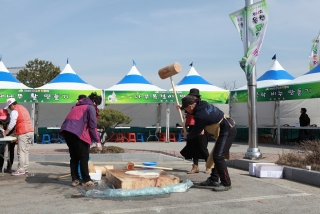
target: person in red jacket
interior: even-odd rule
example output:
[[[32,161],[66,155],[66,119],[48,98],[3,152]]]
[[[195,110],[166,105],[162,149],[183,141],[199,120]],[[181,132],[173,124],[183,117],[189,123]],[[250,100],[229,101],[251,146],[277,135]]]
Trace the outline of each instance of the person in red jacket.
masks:
[[[207,133],[203,130],[198,136],[192,139],[186,139],[186,146],[180,151],[181,155],[185,157],[185,159],[192,159],[193,161],[192,168],[191,170],[186,173],[189,174],[199,173],[199,159],[204,159],[206,163],[209,153],[209,152],[207,148],[208,146],[208,138]],[[191,132],[194,127],[195,123],[194,117],[193,115],[186,112],[186,120],[185,125],[186,129],[189,128],[188,132]],[[190,89],[188,96],[189,95],[193,96],[196,100],[200,101],[201,99],[200,91],[196,88],[195,88]],[[207,167],[204,173],[211,173],[211,169]],[[176,107],[178,108],[182,107],[180,105]]]
[[[88,166],[89,152],[90,145],[92,145],[92,141],[96,142],[98,150],[102,149],[97,130],[98,110],[97,106],[101,104],[102,98],[95,93],[92,93],[86,98],[79,99],[79,100],[76,104],[71,110],[67,116],[61,127],[60,131],[60,135],[64,136],[64,137],[69,148],[70,158],[70,169],[71,173],[72,181],[71,185],[75,187],[81,184],[83,186],[94,186],[95,184],[90,178]],[[80,161],[80,168],[81,174],[83,181],[81,181],[78,172],[78,164]]]
[[[10,122],[10,116],[9,112],[5,109],[0,109],[0,133],[3,134],[3,131],[6,130]],[[10,160],[7,161],[7,167],[4,172],[11,173],[11,170],[14,159],[14,149],[16,144],[16,140],[9,142],[8,150],[8,151],[10,154]],[[0,148],[0,154],[4,155],[5,150],[5,146],[4,144],[2,148]],[[2,168],[4,163],[4,159],[2,158],[0,158],[0,171]],[[9,135],[15,136],[15,132],[13,135],[11,134],[15,131],[13,129],[8,135]]]
[[[6,100],[6,105],[4,109],[11,109],[10,118],[10,122],[7,128],[4,133],[4,136],[8,135],[11,130],[15,127],[17,137],[18,145],[17,149],[18,159],[18,169],[11,174],[15,176],[23,175],[28,173],[29,157],[29,147],[34,137],[34,131],[29,112],[26,108],[21,105],[17,104],[15,98],[10,98]]]

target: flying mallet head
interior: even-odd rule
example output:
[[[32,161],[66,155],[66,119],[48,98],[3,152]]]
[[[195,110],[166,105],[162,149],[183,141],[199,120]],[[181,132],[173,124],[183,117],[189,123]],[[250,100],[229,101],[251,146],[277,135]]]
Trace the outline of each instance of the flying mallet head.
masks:
[[[178,62],[174,62],[174,63],[163,68],[158,71],[159,76],[161,79],[165,79],[174,75],[180,72],[181,70],[181,66]]]

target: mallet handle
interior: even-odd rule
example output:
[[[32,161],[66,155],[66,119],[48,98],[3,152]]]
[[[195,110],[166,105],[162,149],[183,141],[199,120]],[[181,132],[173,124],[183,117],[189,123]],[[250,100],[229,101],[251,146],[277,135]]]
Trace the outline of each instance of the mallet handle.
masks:
[[[175,98],[176,100],[176,104],[179,105],[179,103],[177,95],[175,88],[175,86],[172,78],[170,75],[170,78],[172,86],[174,93]],[[182,113],[180,109],[180,107],[178,110],[179,112],[182,125],[184,133],[186,133],[185,123],[183,118]]]

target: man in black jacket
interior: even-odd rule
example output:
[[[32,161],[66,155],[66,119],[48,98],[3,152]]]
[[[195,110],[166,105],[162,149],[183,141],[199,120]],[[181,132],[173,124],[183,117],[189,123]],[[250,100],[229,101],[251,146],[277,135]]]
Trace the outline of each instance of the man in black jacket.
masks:
[[[184,139],[191,139],[196,137],[200,134],[202,130],[209,126],[216,124],[217,128],[216,130],[219,135],[216,140],[215,146],[213,154],[213,161],[215,165],[212,169],[210,177],[205,181],[200,184],[203,186],[213,186],[213,191],[226,191],[231,189],[231,181],[228,172],[225,160],[225,155],[228,153],[231,146],[236,135],[236,128],[234,127],[235,123],[232,119],[225,116],[223,111],[216,107],[210,104],[205,101],[200,101],[196,102],[195,97],[188,95],[182,99],[182,105],[181,110],[185,110],[189,113],[194,115],[195,123],[194,127],[188,134],[184,132]],[[221,182],[219,185],[219,178]]]
[[[307,113],[306,115],[306,111],[307,112],[306,108],[301,108],[300,112],[301,114],[299,118],[300,127],[303,127],[310,126],[310,119]],[[299,130],[299,143],[307,139],[308,134],[308,130]]]

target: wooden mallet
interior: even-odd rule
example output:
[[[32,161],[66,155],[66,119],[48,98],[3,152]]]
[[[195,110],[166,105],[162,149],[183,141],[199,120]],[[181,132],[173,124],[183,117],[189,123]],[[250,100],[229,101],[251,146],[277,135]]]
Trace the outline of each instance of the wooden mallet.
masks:
[[[176,100],[176,104],[179,105],[179,103],[177,95],[175,88],[174,82],[173,81],[172,76],[179,73],[181,70],[181,66],[178,62],[174,62],[174,63],[165,67],[160,69],[158,72],[159,76],[161,79],[165,79],[169,77],[170,77],[170,79],[174,93],[175,98]],[[178,110],[180,115],[181,122],[182,124],[183,130],[186,134],[185,124],[180,107]]]

